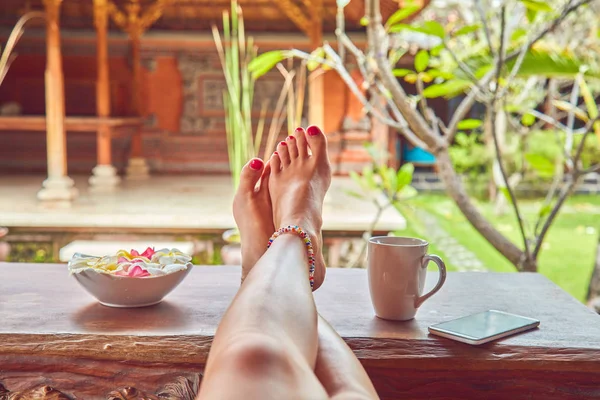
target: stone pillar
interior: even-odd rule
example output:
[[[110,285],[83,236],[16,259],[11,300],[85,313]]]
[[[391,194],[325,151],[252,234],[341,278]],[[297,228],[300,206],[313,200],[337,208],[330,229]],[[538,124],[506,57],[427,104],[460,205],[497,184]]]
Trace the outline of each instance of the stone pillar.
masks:
[[[56,200],[69,201],[77,197],[78,192],[72,179],[67,176],[66,137],[64,124],[65,118],[64,86],[61,54],[60,31],[60,7],[62,0],[44,0],[46,15],[46,33],[47,61],[45,73],[46,122],[47,130],[47,150],[48,178],[43,182],[43,186],[36,196],[41,200]]]
[[[133,82],[132,101],[136,115],[141,117],[143,114],[141,84],[141,33],[135,32],[130,32],[133,70]],[[142,131],[142,125],[136,131],[132,137],[130,157],[126,173],[126,179],[135,180],[147,179],[149,176],[149,169],[143,156],[142,139],[141,135]]]
[[[96,102],[97,114],[100,119],[107,119],[110,115],[110,95],[109,62],[107,37],[108,21],[108,7],[107,0],[94,0],[94,22],[97,33],[97,66],[98,72],[97,81]],[[117,174],[116,168],[112,165],[111,154],[111,127],[106,123],[100,123],[98,127],[97,136],[97,165],[93,170],[89,182],[93,191],[112,191],[118,186],[120,179]]]

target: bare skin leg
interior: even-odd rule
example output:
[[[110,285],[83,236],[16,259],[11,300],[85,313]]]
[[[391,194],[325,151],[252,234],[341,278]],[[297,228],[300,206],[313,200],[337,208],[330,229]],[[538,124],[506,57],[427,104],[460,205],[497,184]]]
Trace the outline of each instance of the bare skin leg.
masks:
[[[338,400],[371,399],[377,398],[368,377],[351,351],[333,329],[320,316],[318,323],[318,347],[312,331],[316,329],[313,317],[316,313],[311,295],[307,300],[307,285],[298,285],[299,280],[308,280],[306,253],[301,241],[292,235],[285,235],[277,239],[267,254],[261,259],[265,251],[265,245],[274,229],[270,203],[264,199],[269,185],[270,167],[268,163],[263,173],[261,163],[255,162],[246,166],[242,174],[242,182],[234,203],[234,215],[244,239],[243,258],[243,276],[248,277],[222,322],[214,341],[199,399],[230,398],[290,399],[295,398],[317,399],[330,397]],[[279,172],[285,169],[286,157],[308,157],[306,142],[313,143],[313,157],[320,153],[320,131],[306,138],[304,130],[298,130],[294,138],[285,140],[292,149],[282,153],[285,159],[273,158],[274,164]],[[329,162],[322,162],[320,169],[322,181],[306,191],[320,199],[318,217],[310,220],[285,222],[288,217],[282,217],[278,225],[296,224],[308,230],[308,226],[319,226],[319,232],[310,231],[316,250],[321,248],[320,223],[320,209],[323,199],[317,195],[329,186]],[[324,276],[322,256],[317,266],[315,286],[321,285]],[[274,186],[283,188],[293,182],[285,181],[290,176],[283,175]],[[286,319],[279,313],[285,310],[293,312]],[[311,305],[312,311],[298,306],[306,303]],[[294,307],[285,306],[291,297]],[[272,303],[268,298],[278,299]],[[292,260],[302,260],[298,264]]]
[[[318,348],[317,315],[308,277],[308,262],[304,243],[297,235],[287,234],[278,238],[248,273],[239,291],[222,320],[212,344],[199,399],[241,399],[245,398],[276,399],[327,399],[328,395],[314,373]],[[299,225],[316,241],[320,238],[322,202],[330,182],[330,168],[327,158],[325,137],[320,132],[304,139],[310,144],[313,153],[310,157],[305,146],[306,156],[293,159],[286,152],[281,159],[276,153],[270,161],[271,171],[268,183],[278,226]],[[255,188],[264,167],[252,168],[252,160],[242,170],[242,179],[246,181],[240,188]],[[245,231],[246,227],[257,228],[253,224],[237,219],[242,237],[250,237],[256,231]],[[241,212],[234,211],[235,218],[261,218],[251,213],[256,207],[247,207]],[[322,254],[315,275],[315,285],[321,285],[324,276]],[[245,195],[249,202],[253,196]]]
[[[319,346],[315,373],[323,386],[332,400],[366,400],[379,399],[371,381],[366,372],[352,351],[343,340],[324,318],[319,316],[318,326]]]

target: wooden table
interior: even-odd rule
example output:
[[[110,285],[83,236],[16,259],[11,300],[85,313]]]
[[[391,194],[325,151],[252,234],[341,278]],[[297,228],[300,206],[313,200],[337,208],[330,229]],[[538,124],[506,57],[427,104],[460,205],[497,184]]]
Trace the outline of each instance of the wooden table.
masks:
[[[346,340],[365,366],[383,399],[600,399],[600,318],[540,274],[450,273],[443,289],[423,305],[415,320],[402,323],[376,319],[371,308],[365,271],[330,269],[325,284],[315,295],[319,310]],[[46,394],[38,398],[125,399],[142,398],[142,392],[153,393],[163,390],[163,395],[171,399],[194,398],[216,327],[238,286],[240,269],[235,267],[196,267],[177,289],[159,305],[140,309],[113,309],[99,305],[68,275],[64,265],[0,264],[0,381],[6,389],[0,388],[0,399],[7,398],[6,390],[19,391],[35,388]],[[540,329],[494,343],[476,347],[428,335],[427,325],[492,308],[541,319]],[[430,274],[428,284],[433,284],[436,274]]]

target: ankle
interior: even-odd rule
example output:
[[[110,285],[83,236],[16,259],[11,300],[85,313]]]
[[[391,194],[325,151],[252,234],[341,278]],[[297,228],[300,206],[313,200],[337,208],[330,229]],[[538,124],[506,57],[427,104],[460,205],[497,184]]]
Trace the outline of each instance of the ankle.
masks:
[[[314,240],[318,235],[321,230],[321,224],[322,226],[321,218],[318,218],[318,220],[308,220],[301,218],[291,218],[287,219],[283,219],[281,225],[281,226],[275,228],[277,229],[288,226],[297,226],[310,236],[310,238]]]

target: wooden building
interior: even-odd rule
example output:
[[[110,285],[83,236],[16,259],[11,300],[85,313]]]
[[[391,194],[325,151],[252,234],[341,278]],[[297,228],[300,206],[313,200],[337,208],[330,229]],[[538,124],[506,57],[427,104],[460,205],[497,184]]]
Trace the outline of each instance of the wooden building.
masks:
[[[110,189],[118,184],[120,173],[132,178],[142,178],[151,173],[224,173],[228,171],[227,152],[222,95],[225,82],[210,30],[212,23],[220,25],[222,11],[230,7],[228,0],[3,0],[0,4],[0,34],[4,41],[20,16],[31,10],[45,11],[46,21],[31,21],[16,49],[17,56],[0,88],[0,173],[47,173],[48,177],[40,194],[40,199],[70,199],[77,195],[67,174],[91,173],[90,185],[99,189]],[[334,40],[336,0],[240,0],[248,34],[254,36],[260,51],[295,47],[311,51],[325,39]],[[330,138],[332,159],[339,173],[363,165],[368,159],[360,145],[376,133],[385,140],[386,130],[364,117],[362,109],[335,72],[329,71],[309,84],[310,122],[321,125]],[[277,98],[283,81],[277,72],[259,79],[256,86],[256,102],[263,98]],[[364,13],[364,0],[353,0],[345,9],[347,30],[359,35],[364,31],[359,22]],[[384,19],[398,8],[398,1],[381,0]]]

